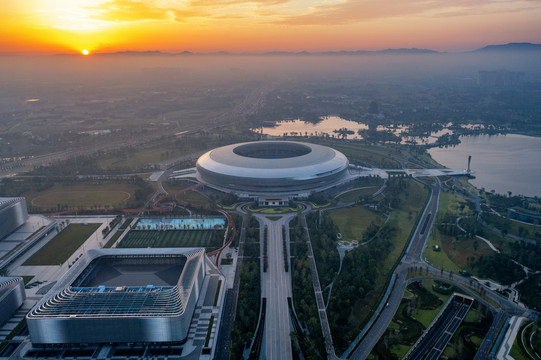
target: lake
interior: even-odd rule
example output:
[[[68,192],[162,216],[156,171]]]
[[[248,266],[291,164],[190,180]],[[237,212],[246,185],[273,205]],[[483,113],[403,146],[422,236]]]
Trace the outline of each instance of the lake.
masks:
[[[514,134],[494,136],[485,135],[475,136],[461,136],[461,144],[455,147],[443,148],[432,148],[428,151],[436,161],[449,168],[467,168],[467,155],[472,155],[471,169],[476,171],[476,179],[471,180],[472,184],[487,191],[493,190],[504,195],[510,190],[513,194],[521,194],[529,196],[541,196],[541,138]],[[263,134],[275,136],[320,136],[325,133],[332,137],[338,137],[334,130],[346,128],[355,132],[347,136],[348,139],[362,139],[362,136],[357,134],[357,130],[365,130],[369,127],[363,123],[346,120],[336,116],[323,117],[320,122],[314,124],[296,120],[286,120],[277,122],[275,127],[262,127]],[[402,144],[409,140],[414,140],[421,144],[433,143],[440,135],[453,132],[446,128],[423,138],[403,136]],[[408,130],[408,126],[402,125],[388,127],[378,126],[379,131],[391,131],[397,135]],[[481,125],[472,125],[467,127],[478,127]]]
[[[358,130],[368,130],[369,128],[367,124],[344,119],[337,116],[326,116],[316,123],[306,122],[298,119],[292,120],[284,120],[276,122],[275,126],[264,127],[250,130],[255,131],[262,131],[264,135],[298,137],[307,136],[322,136],[325,134],[332,138],[339,138],[340,136],[336,131],[343,128],[353,131],[353,134],[346,135],[345,138],[350,139],[363,139],[362,135],[358,134]],[[453,133],[448,129],[444,129],[431,133],[430,136],[421,137],[415,136],[404,136],[410,127],[406,125],[393,125],[389,126],[377,125],[377,131],[389,131],[398,136],[402,137],[401,143],[405,144],[410,141],[414,141],[419,144],[427,144],[435,142],[440,135]],[[453,125],[450,122],[448,126]]]
[[[468,155],[472,155],[471,170],[476,171],[476,178],[469,181],[478,188],[483,188],[487,191],[494,190],[498,193],[505,194],[509,191],[516,195],[520,194],[528,196],[541,196],[541,138],[514,134],[494,136],[485,135],[475,136],[464,136],[460,138],[461,144],[454,147],[444,148],[433,148],[428,151],[437,162],[449,168],[466,168]]]
[[[329,116],[316,123],[305,122],[297,119],[295,120],[285,120],[277,122],[275,127],[263,127],[263,133],[268,135],[277,136],[322,136],[322,134],[327,134],[331,137],[335,135],[334,130],[345,128],[354,131],[354,134],[348,135],[348,139],[360,139],[363,137],[357,134],[357,130],[365,130],[369,127],[363,123],[359,123],[352,121],[346,120],[336,116]]]

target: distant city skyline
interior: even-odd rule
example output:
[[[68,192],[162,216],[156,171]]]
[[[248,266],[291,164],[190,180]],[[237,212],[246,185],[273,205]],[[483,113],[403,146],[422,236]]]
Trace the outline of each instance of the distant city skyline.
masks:
[[[541,43],[541,4],[535,0],[463,0],[451,3],[441,0],[428,1],[372,0],[189,0],[185,1],[161,0],[32,0],[26,1],[4,0],[0,16],[3,26],[0,30],[0,53],[30,54],[80,53],[86,48],[90,53],[123,51],[204,52],[226,51],[231,52],[380,50],[390,48],[422,48],[452,52],[473,50],[487,45],[514,42]]]

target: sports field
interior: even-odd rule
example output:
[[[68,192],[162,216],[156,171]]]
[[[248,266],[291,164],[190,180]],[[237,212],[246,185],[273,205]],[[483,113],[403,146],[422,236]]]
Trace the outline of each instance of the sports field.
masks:
[[[91,208],[120,207],[125,206],[139,187],[133,184],[103,184],[99,185],[87,184],[77,184],[73,185],[56,185],[40,193],[34,194],[26,194],[28,200],[32,206],[47,209],[62,207],[71,208]]]
[[[223,241],[224,230],[168,230],[162,231],[140,230],[130,231],[117,246],[119,248],[144,248],[149,247],[153,248],[176,247],[204,247],[208,250],[217,248],[221,246]]]
[[[64,263],[96,230],[100,227],[101,223],[93,223],[89,224],[70,224],[50,241],[26,261],[23,265],[24,266],[57,265]]]

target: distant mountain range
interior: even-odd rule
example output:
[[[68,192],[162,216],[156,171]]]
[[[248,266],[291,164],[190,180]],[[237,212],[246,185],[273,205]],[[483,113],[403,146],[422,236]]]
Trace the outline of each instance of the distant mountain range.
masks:
[[[177,53],[167,53],[159,51],[125,51],[109,53],[97,53],[93,56],[127,55],[148,56],[157,56],[155,55],[172,56],[202,55],[213,56],[236,55],[282,56],[296,56],[303,55],[307,56],[314,55],[358,55],[403,54],[449,54],[446,52],[441,52],[429,49],[407,48],[400,48],[398,49],[390,49],[370,51],[369,50],[339,51],[312,52],[304,51],[298,52],[276,51],[257,53],[246,52],[242,53],[233,53],[222,51],[207,53],[194,53],[189,51],[185,51]],[[517,52],[530,52],[537,51],[541,52],[541,44],[526,43],[511,43],[500,45],[490,45],[472,51],[462,52],[463,54],[504,52],[508,53]]]
[[[527,51],[541,51],[541,44],[536,44],[525,42],[527,43],[510,43],[502,45],[489,45],[479,49],[472,51],[475,52],[503,52],[501,51],[509,52],[522,51],[520,52]]]

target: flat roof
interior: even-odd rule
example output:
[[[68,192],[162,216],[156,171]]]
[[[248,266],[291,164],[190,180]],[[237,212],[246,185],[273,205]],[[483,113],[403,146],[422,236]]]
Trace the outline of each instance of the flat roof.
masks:
[[[90,249],[27,315],[28,320],[48,318],[100,318],[122,316],[177,316],[184,313],[196,280],[199,267],[204,263],[204,248],[150,248],[148,249]]]
[[[163,258],[136,258],[129,256],[104,256],[93,260],[87,268],[91,270],[80,275],[71,285],[75,287],[96,287],[100,286],[111,287],[130,286],[128,287],[153,286],[175,286],[178,282],[183,270],[187,259],[182,255]]]

